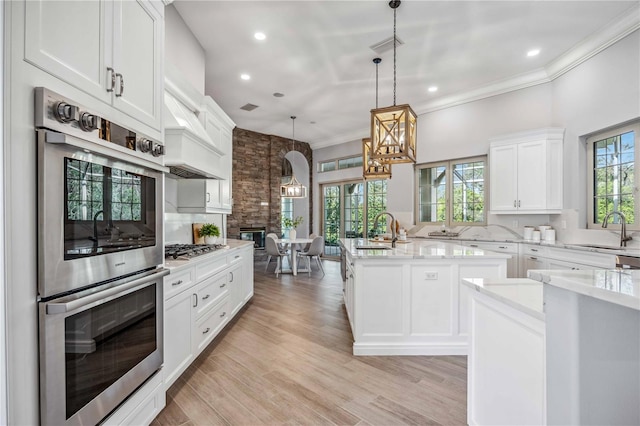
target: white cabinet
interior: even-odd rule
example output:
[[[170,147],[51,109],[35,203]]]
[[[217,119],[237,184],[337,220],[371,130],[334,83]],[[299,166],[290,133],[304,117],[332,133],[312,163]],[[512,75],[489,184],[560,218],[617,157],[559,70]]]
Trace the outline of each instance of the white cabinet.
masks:
[[[182,179],[178,181],[178,211],[185,213],[220,213],[222,206],[220,194],[220,181],[215,179]]]
[[[25,17],[25,57],[27,61],[121,112],[157,130],[162,129],[163,57],[163,41],[164,35],[163,6],[155,7],[149,0],[121,1],[98,0],[85,2],[40,0],[26,2]]]
[[[199,115],[201,121],[207,133],[214,145],[222,154],[220,162],[220,173],[219,188],[220,198],[219,197],[220,207],[224,212],[231,213],[232,205],[232,165],[233,151],[232,134],[235,124],[219,106],[215,102],[213,98],[205,97],[203,108]]]
[[[193,260],[193,265],[173,271],[164,278],[165,305],[164,310],[164,379],[165,389],[171,386],[201,352],[219,333],[230,320],[253,295],[253,246],[235,249],[227,253],[216,253],[201,260]]]
[[[560,213],[562,208],[562,191],[563,183],[562,166],[564,129],[549,128],[498,137],[491,140],[489,161],[490,167],[490,213],[495,214],[543,214]]]
[[[525,243],[520,245],[520,274],[522,278],[527,277],[528,271],[532,269],[566,270],[587,269],[610,269],[615,267],[615,255],[603,253],[591,252],[560,247],[553,247],[536,244],[527,244]]]
[[[493,242],[463,241],[462,242],[465,246],[481,248],[480,249],[509,254],[513,257],[507,260],[507,278],[518,278],[519,258],[519,249],[517,243],[501,242]]]

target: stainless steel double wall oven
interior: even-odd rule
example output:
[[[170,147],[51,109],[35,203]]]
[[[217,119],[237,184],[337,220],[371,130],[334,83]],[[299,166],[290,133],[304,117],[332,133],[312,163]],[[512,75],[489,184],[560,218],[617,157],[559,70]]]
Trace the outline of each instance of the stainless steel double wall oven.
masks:
[[[126,129],[62,96],[44,88],[35,88],[35,121],[38,150],[38,268],[41,423],[56,425],[99,423],[160,368],[163,361],[162,342],[162,277],[168,273],[163,267],[163,145],[131,129]]]

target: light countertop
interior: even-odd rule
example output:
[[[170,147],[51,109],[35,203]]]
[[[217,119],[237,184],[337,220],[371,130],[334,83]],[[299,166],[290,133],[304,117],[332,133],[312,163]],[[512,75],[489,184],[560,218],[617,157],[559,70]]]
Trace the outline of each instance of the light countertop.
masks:
[[[462,283],[473,290],[478,291],[511,307],[536,318],[544,321],[543,302],[543,284],[537,281],[526,278],[511,278],[495,279],[473,278],[463,278]]]
[[[225,247],[219,249],[205,254],[193,257],[189,259],[165,259],[164,266],[174,272],[179,269],[192,266],[199,262],[205,261],[214,257],[223,256],[227,255],[232,250],[254,245],[254,241],[249,241],[234,239],[227,239],[225,243]]]
[[[375,242],[364,239],[359,239],[340,239],[341,244],[350,254],[353,258],[360,259],[386,258],[387,259],[445,259],[449,258],[456,259],[468,259],[481,257],[487,259],[508,259],[512,256],[509,254],[499,253],[472,247],[465,246],[457,242],[420,239],[412,239],[405,242],[398,241],[395,249],[387,250],[381,249],[365,250],[357,249],[356,246],[391,247],[391,243],[387,242]]]
[[[611,270],[529,270],[529,278],[543,283],[591,297],[640,311],[640,270],[618,269]]]

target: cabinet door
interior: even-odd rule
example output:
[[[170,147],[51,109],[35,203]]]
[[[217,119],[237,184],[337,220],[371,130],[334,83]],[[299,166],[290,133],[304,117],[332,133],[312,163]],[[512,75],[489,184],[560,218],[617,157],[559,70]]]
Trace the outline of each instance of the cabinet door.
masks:
[[[205,192],[206,199],[205,201],[207,209],[221,209],[220,194],[220,180],[212,179],[207,179],[206,182],[206,194]]]
[[[245,303],[253,297],[254,291],[254,250],[252,246],[243,251],[243,271],[242,275],[243,287],[242,296],[243,294],[243,303]]]
[[[195,296],[191,291],[186,291],[170,299],[165,302],[164,317],[164,378],[166,389],[172,384],[188,366],[192,361],[194,357],[192,349],[192,314]]]
[[[123,112],[155,129],[161,129],[162,124],[163,78],[163,18],[157,10],[147,0],[126,0],[115,3],[114,24],[114,41],[113,68],[119,73],[114,96],[114,106]]]
[[[490,196],[491,204],[490,209],[494,211],[513,211],[517,209],[517,183],[518,175],[517,152],[517,145],[493,146],[490,151],[490,188],[491,186]]]
[[[539,141],[520,143],[518,146],[518,205],[518,210],[543,210],[547,208],[546,202],[547,194],[547,180],[546,148],[546,141]]]
[[[241,307],[242,307],[244,303],[243,274],[243,264],[241,259],[240,262],[234,266],[227,272],[228,276],[228,281],[230,288],[231,298],[230,296],[231,312],[232,316],[236,314]]]
[[[522,276],[527,277],[528,270],[535,269],[548,269],[548,260],[545,258],[541,258],[534,256],[525,256],[523,260]]]
[[[101,0],[81,2],[77,1],[25,1],[25,60],[71,85],[109,104],[112,96],[106,89],[108,75],[106,66],[110,66],[112,44],[111,39],[111,26],[113,11],[112,2]]]

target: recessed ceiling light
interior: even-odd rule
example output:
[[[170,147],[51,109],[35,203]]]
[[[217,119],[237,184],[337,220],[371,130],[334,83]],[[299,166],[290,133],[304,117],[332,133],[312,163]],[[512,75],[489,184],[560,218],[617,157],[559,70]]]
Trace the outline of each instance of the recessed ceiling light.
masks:
[[[266,39],[266,35],[264,33],[260,32],[256,32],[254,35],[255,39],[260,40],[264,40]]]
[[[250,80],[251,78],[249,74],[241,74],[240,77],[243,80]]]
[[[530,57],[536,56],[540,53],[540,49],[533,49],[527,52],[527,56]]]
[[[276,92],[272,94],[274,95],[272,96],[280,98],[285,96],[284,94],[279,92]]]
[[[438,88],[437,86],[432,86],[428,88],[428,91],[431,92],[435,92],[439,89]]]
[[[316,124],[316,121],[311,121],[310,124]]]

